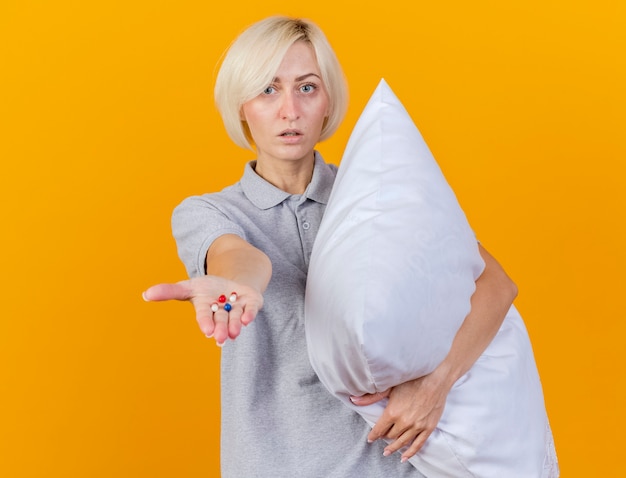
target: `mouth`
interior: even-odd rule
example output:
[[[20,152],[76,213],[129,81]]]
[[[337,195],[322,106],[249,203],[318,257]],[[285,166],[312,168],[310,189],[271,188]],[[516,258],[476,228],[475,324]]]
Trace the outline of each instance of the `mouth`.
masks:
[[[296,130],[285,130],[279,134],[279,136],[284,137],[293,137],[302,135],[302,133],[300,131]]]

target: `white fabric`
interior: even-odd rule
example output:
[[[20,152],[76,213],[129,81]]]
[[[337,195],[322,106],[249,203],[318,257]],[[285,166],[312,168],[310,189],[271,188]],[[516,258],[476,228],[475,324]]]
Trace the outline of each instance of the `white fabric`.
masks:
[[[324,386],[373,426],[387,404],[382,402],[366,407],[355,407],[347,396],[381,391],[431,372],[448,353],[453,338],[469,310],[475,281],[484,267],[475,238],[454,195],[408,113],[385,82],[381,81],[358,121],[348,143],[311,256],[305,302],[305,324],[310,361]],[[421,451],[409,461],[428,477],[557,477],[558,471],[540,383],[527,333],[518,312],[512,308],[496,338],[470,371],[458,381],[450,392],[442,420]]]
[[[437,427],[418,454],[409,460],[419,471],[430,478],[459,477],[501,478],[555,478],[560,475],[551,431],[545,410],[542,389],[536,367],[530,342],[523,322],[517,310],[512,307],[496,337],[468,373],[458,380],[448,395],[443,415]],[[367,407],[357,407],[344,400],[347,405],[360,413],[372,427],[377,421],[386,405],[386,400]]]
[[[470,299],[475,289],[475,281],[484,267],[474,235],[452,191],[409,115],[386,83],[382,81],[364,110],[348,142],[311,255],[305,306],[306,329],[311,361],[322,382],[335,394],[360,394],[380,391],[431,372],[447,354],[455,334],[470,309]]]

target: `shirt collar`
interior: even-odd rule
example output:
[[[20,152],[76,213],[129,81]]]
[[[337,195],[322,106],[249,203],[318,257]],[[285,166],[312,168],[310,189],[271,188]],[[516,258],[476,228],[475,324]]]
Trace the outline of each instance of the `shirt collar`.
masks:
[[[254,205],[260,209],[269,209],[279,204],[292,195],[280,189],[271,184],[258,175],[254,169],[257,161],[252,161],[246,164],[243,176],[240,182],[243,191],[246,196]],[[322,204],[327,204],[330,193],[335,176],[333,170],[326,165],[320,154],[316,150],[314,168],[312,178],[303,195],[305,197]]]

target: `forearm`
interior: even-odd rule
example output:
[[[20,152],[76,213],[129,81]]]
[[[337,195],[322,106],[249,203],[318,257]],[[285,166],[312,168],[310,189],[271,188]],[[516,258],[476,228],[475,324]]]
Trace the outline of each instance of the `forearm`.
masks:
[[[262,294],[265,290],[271,277],[272,265],[266,254],[236,236],[224,236],[217,239],[207,253],[206,264],[206,273],[224,278],[253,288]]]
[[[488,346],[498,331],[511,305],[517,294],[517,288],[496,260],[485,250],[479,245],[481,255],[485,262],[485,270],[476,282],[476,289],[471,299],[471,309],[457,333],[447,356],[434,373],[440,374],[450,388],[463,375],[468,371]]]

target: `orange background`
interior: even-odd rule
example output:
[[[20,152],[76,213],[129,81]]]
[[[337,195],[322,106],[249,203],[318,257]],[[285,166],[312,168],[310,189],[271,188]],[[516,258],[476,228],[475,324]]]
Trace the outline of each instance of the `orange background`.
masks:
[[[312,18],[323,27],[343,63],[351,89],[351,111],[340,132],[319,148],[326,158],[337,163],[354,122],[380,77],[385,77],[414,118],[446,174],[481,241],[497,257],[520,287],[518,306],[531,333],[564,477],[617,477],[626,475],[622,446],[625,427],[625,314],[621,303],[626,283],[625,169],[626,95],[626,3],[620,0],[575,1],[549,0],[411,2],[335,2],[321,0],[273,11],[266,2],[150,1],[3,0],[0,6],[0,197],[2,205],[0,339],[0,475],[10,477],[218,477],[218,349],[197,330],[189,304],[145,304],[139,295],[150,284],[184,278],[169,227],[171,209],[186,196],[222,188],[238,179],[250,153],[230,145],[211,100],[215,66],[222,52],[240,29],[267,14],[284,13]]]

